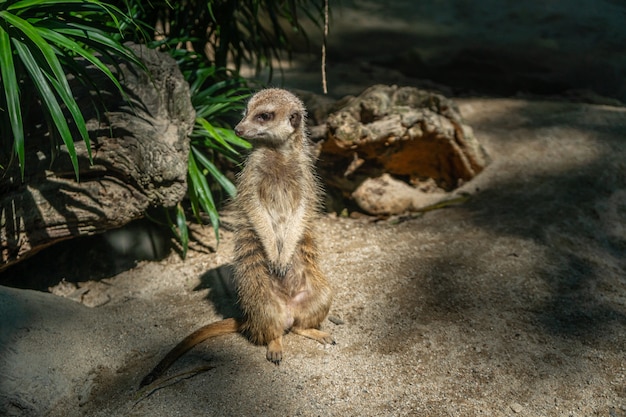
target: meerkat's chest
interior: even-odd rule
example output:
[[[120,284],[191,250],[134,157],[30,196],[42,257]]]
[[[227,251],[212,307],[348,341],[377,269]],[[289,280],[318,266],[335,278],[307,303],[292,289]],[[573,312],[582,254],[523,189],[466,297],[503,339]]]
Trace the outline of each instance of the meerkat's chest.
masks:
[[[257,180],[258,197],[263,206],[274,207],[279,211],[282,207],[286,210],[293,209],[301,204],[303,198],[304,182],[303,172],[297,166],[283,165],[278,164],[274,165],[265,165],[260,171]]]

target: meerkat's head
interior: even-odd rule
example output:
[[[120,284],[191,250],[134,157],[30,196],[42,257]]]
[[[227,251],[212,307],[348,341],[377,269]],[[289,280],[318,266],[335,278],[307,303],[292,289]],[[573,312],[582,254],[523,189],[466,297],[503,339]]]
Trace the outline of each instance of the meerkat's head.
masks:
[[[304,127],[306,120],[306,110],[302,101],[293,94],[283,89],[271,88],[258,91],[249,101],[243,118],[235,128],[235,133],[239,136],[249,140],[263,142],[277,146],[294,139],[304,140]]]

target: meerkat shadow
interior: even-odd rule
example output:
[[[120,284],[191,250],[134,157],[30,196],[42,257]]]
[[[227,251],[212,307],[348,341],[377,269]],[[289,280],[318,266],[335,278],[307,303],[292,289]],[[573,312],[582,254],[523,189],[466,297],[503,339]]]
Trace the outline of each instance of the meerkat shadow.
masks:
[[[200,283],[194,288],[194,292],[206,289],[210,290],[206,298],[214,305],[216,312],[226,318],[230,318],[241,319],[242,313],[237,301],[237,293],[234,278],[233,266],[229,263],[207,271],[199,277]]]

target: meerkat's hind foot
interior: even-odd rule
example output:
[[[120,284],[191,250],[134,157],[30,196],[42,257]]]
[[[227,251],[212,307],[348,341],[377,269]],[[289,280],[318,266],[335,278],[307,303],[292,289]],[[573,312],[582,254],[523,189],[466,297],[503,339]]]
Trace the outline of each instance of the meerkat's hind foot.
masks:
[[[266,356],[267,360],[275,364],[275,365],[279,365],[282,359],[283,353],[282,340],[282,336],[269,342],[267,346]]]
[[[315,340],[322,344],[327,345],[329,344],[332,345],[336,344],[335,340],[329,333],[313,328],[304,329],[300,328],[292,328],[291,331],[292,332],[307,338]]]

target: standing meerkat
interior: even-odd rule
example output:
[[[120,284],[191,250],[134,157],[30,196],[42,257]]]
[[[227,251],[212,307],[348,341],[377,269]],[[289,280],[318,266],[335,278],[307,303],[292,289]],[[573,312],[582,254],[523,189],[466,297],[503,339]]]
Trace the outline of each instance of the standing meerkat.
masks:
[[[259,91],[249,101],[243,119],[235,128],[236,135],[250,140],[254,148],[248,157],[238,178],[238,194],[235,200],[235,243],[233,264],[239,304],[242,312],[242,319],[229,318],[202,327],[180,342],[141,382],[141,386],[147,385],[156,379],[179,357],[198,343],[215,336],[238,332],[248,337],[253,343],[267,346],[266,356],[269,361],[279,365],[283,355],[282,336],[288,332],[298,334],[325,344],[334,344],[333,336],[318,329],[328,313],[332,299],[331,289],[318,264],[318,251],[315,238],[314,223],[318,210],[320,189],[314,171],[314,157],[305,128],[306,110],[301,100],[286,90],[272,88]]]

